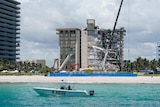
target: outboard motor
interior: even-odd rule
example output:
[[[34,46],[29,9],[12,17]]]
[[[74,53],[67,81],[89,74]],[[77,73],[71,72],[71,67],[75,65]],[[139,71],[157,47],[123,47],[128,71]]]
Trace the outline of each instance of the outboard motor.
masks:
[[[94,90],[90,90],[89,93],[90,96],[93,96],[94,94]]]

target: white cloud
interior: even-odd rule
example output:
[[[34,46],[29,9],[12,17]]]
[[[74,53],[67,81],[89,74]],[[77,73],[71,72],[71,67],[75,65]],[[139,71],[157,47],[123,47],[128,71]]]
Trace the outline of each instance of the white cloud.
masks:
[[[86,27],[86,19],[92,18],[96,20],[96,24],[101,28],[112,29],[119,7],[120,1],[116,0],[80,0],[82,1],[76,0],[16,0],[21,2],[21,36],[21,50],[20,54],[21,59],[40,59],[44,58],[47,62],[47,65],[52,66],[54,58],[58,57],[58,37],[55,30],[56,28],[71,27],[83,28]],[[142,0],[127,0],[129,1],[124,1],[119,18],[117,25],[117,28],[121,27],[125,27],[127,31],[127,36],[125,36],[125,58],[128,58],[127,52],[128,48],[130,51],[130,55],[131,59],[141,56],[148,58],[155,58],[155,43],[160,41],[159,24],[160,20],[160,16],[158,13],[160,1],[154,0],[148,0],[150,1]]]
[[[133,60],[132,61],[139,57],[141,57],[146,58],[152,60],[150,59],[155,59],[156,57],[156,43],[150,42],[146,42],[144,43],[138,43],[130,44],[127,46],[126,46],[124,51],[125,59],[129,60]]]

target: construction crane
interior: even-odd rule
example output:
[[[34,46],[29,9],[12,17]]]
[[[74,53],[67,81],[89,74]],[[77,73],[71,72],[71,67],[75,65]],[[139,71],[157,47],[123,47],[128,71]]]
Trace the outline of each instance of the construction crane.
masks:
[[[117,15],[114,25],[111,35],[111,36],[108,48],[111,49],[111,44],[114,34],[118,20],[121,9],[123,2],[123,0],[121,0],[121,1]]]
[[[111,35],[109,42],[108,48],[106,49],[111,49],[112,47],[111,46],[114,34],[118,20],[121,9],[123,2],[123,0],[121,0],[121,1],[117,15],[114,25]],[[121,71],[121,65],[119,61],[117,60],[118,61],[118,65]]]
[[[72,71],[75,66],[77,66],[77,70],[78,68],[79,70],[80,64],[79,63],[71,65],[69,71]]]

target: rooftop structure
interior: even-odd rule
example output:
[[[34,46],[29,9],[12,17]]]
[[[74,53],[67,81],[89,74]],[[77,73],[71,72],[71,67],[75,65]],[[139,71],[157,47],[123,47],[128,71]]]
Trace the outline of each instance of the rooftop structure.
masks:
[[[17,48],[20,46],[20,40],[19,42],[20,35],[19,37],[20,31],[19,33],[20,27],[19,29],[20,23],[19,25],[20,19],[19,20],[20,16],[20,10],[19,12],[20,8],[20,6],[19,8],[20,3],[14,0],[0,0],[0,58],[2,58],[7,59],[13,61],[17,61],[15,60],[20,58],[16,56],[19,55],[18,51],[21,51]]]

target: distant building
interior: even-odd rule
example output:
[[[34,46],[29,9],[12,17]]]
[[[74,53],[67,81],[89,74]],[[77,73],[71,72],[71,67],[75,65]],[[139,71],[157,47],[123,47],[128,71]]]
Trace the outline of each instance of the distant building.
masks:
[[[70,70],[70,68],[75,67],[76,71],[78,67],[88,69],[86,68],[97,70],[97,69],[110,70],[114,70],[118,71],[122,65],[123,59],[123,44],[124,46],[123,40],[125,33],[126,32],[124,28],[116,29],[113,35],[111,35],[112,31],[113,30],[107,29],[101,29],[97,26],[95,24],[95,20],[93,19],[88,19],[87,22],[87,27],[83,29],[75,28],[60,28],[56,29],[57,33],[59,36],[59,48],[60,52],[59,61],[60,71],[61,69],[66,70]]]
[[[30,63],[31,65],[34,64],[41,64],[41,66],[43,69],[46,65],[46,61],[42,59],[38,59],[34,60],[27,60],[21,61],[19,62],[26,63]]]
[[[41,64],[41,65],[43,69],[46,65],[46,61],[42,59],[36,59],[38,60],[33,60],[30,62],[37,64]]]
[[[16,56],[20,54],[17,52],[21,50],[19,49],[17,48],[20,47],[20,40],[19,40],[20,38],[19,33],[20,35],[19,29],[20,31],[19,25],[20,27],[19,21],[20,23],[20,6],[19,8],[20,3],[14,0],[0,0],[0,58],[2,58],[7,59],[13,61],[17,61],[15,60],[20,58]]]
[[[160,42],[157,42],[156,53],[156,59],[159,60],[160,58]]]

